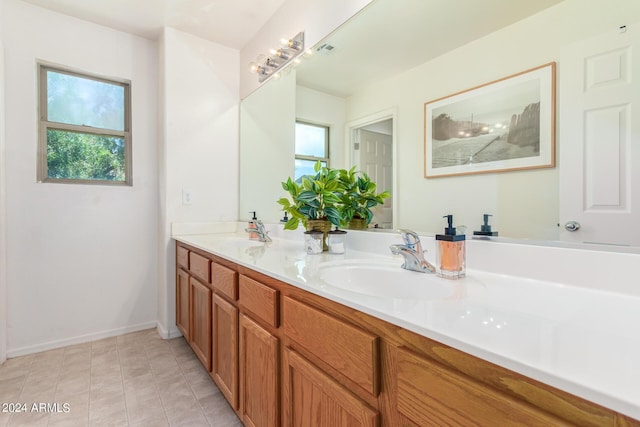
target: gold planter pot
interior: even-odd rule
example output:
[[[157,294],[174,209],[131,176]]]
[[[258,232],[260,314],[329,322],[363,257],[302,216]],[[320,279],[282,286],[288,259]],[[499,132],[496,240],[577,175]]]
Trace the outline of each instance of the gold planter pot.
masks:
[[[362,230],[367,229],[367,226],[366,219],[360,218],[353,218],[348,222],[347,227],[348,229],[357,230]]]

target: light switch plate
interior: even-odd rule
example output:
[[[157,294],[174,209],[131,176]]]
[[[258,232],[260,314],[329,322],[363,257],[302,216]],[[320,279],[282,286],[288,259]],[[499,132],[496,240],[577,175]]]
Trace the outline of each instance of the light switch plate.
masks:
[[[192,190],[190,189],[183,189],[182,192],[182,204],[185,205],[192,205],[193,197]]]

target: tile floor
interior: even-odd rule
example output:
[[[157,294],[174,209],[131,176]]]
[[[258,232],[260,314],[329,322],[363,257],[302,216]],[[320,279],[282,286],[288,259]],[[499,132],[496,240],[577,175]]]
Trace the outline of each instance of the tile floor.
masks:
[[[205,426],[228,427],[242,425],[189,346],[183,338],[162,340],[154,329],[134,333],[7,360],[0,368],[0,426],[68,426],[72,427],[89,426]],[[16,405],[27,412],[16,412]]]

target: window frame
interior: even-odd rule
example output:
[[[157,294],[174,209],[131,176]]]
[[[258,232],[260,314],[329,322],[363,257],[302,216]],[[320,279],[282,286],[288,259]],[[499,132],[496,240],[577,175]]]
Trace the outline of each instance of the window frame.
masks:
[[[304,155],[299,155],[295,150],[295,141],[294,144],[294,159],[296,160],[319,161],[324,162],[328,168],[330,165],[330,154],[329,150],[330,146],[330,126],[296,119],[296,125],[301,124],[325,129],[326,130],[324,143],[325,147],[325,157],[321,157]]]
[[[37,182],[42,183],[56,183],[102,185],[117,186],[133,186],[132,172],[131,109],[131,82],[125,79],[109,78],[75,70],[66,67],[39,62],[38,67],[38,112],[39,116]],[[124,87],[124,130],[120,130],[100,128],[91,126],[70,124],[58,122],[48,121],[48,104],[47,100],[48,94],[47,75],[49,71]],[[92,179],[82,179],[54,178],[48,177],[47,140],[47,133],[48,129],[104,136],[119,137],[124,139],[125,175],[124,181],[119,181]]]

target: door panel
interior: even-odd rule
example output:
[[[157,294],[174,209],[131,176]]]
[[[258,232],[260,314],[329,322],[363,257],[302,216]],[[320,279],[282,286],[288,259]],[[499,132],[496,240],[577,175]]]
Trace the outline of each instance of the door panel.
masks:
[[[238,362],[238,309],[218,295],[213,295],[213,345],[212,376],[234,410],[238,409]]]
[[[559,146],[560,168],[560,235],[562,240],[593,243],[631,245],[640,244],[640,228],[636,225],[640,220],[640,161],[640,63],[636,58],[640,51],[640,26],[627,26],[626,32],[614,31],[564,47],[561,53],[559,86],[560,90],[560,142]],[[580,223],[580,228],[573,232],[567,231],[564,226],[569,221]]]
[[[392,136],[367,130],[359,129],[360,152],[359,169],[368,174],[372,181],[377,184],[377,191],[380,192],[387,190],[391,192],[393,183],[393,167]],[[385,200],[384,204],[378,207],[374,211],[374,217],[370,224],[378,224],[383,228],[392,228],[392,217],[393,195]]]
[[[240,400],[242,421],[248,426],[263,427],[274,427],[278,425],[279,414],[278,359],[278,351],[279,343],[278,338],[271,334],[244,314],[240,314]]]
[[[211,342],[212,338],[211,329],[212,297],[212,293],[211,289],[194,278],[190,276],[191,292],[191,314],[190,337],[190,344],[194,352],[201,361],[207,371],[211,371]]]
[[[286,390],[289,421],[286,425],[293,426],[348,427],[375,427],[379,425],[379,415],[377,411],[354,395],[318,368],[294,351],[287,349],[285,353],[285,368],[287,372]]]

